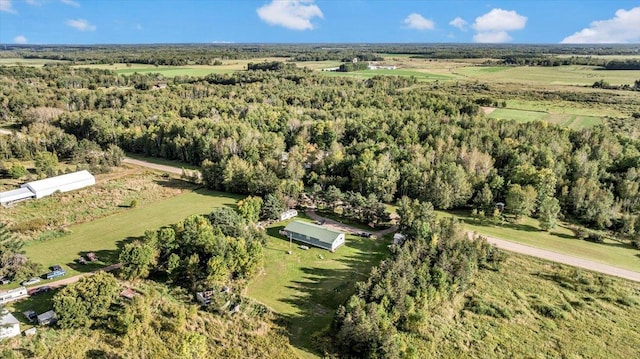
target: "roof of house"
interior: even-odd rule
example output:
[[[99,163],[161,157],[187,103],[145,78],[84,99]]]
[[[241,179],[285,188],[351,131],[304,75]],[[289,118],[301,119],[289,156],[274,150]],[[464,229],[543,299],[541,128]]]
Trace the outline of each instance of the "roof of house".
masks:
[[[288,224],[284,229],[286,231],[303,234],[309,237],[315,238],[324,243],[331,244],[337,239],[341,232],[333,231],[318,225],[306,222],[298,221],[293,221]]]
[[[28,186],[34,191],[45,191],[49,189],[55,188],[66,185],[72,183],[80,182],[89,180],[95,182],[95,178],[92,174],[85,170],[80,171],[62,175],[48,178],[41,180],[29,182],[22,186]]]
[[[32,197],[36,195],[28,188],[18,188],[20,189],[9,190],[11,191],[0,192],[0,203],[4,203]]]
[[[5,309],[0,312],[0,326],[7,326],[12,325],[19,324],[19,322],[10,312]]]
[[[136,291],[130,288],[126,288],[119,294],[120,296],[128,299],[132,299],[137,295]]]
[[[56,317],[56,313],[52,310],[50,310],[48,311],[43,313],[37,316],[38,321],[43,321],[51,319]]]

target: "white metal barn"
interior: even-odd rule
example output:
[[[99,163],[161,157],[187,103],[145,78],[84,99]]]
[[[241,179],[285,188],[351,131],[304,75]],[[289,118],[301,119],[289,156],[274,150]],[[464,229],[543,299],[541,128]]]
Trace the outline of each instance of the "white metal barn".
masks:
[[[30,198],[34,197],[36,195],[32,191],[27,188],[21,188],[17,189],[3,192],[0,192],[0,204],[4,204],[16,202]]]
[[[36,198],[41,198],[52,194],[59,191],[64,192],[75,190],[94,185],[96,183],[95,178],[92,174],[85,170],[76,172],[26,183],[21,186],[22,188],[26,188],[33,192]]]

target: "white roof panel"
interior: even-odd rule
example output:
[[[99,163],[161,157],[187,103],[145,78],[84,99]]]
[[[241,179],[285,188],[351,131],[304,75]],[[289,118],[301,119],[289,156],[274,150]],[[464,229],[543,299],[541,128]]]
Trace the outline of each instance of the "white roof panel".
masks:
[[[27,188],[21,188],[17,189],[3,192],[0,192],[0,203],[4,203],[23,199],[35,196],[33,192]]]
[[[89,180],[96,181],[93,175],[84,169],[83,171],[76,172],[54,177],[47,178],[42,180],[35,181],[26,183],[22,186],[28,186],[36,192],[41,191],[45,191],[52,188],[56,188],[62,186],[72,183],[84,181]]]

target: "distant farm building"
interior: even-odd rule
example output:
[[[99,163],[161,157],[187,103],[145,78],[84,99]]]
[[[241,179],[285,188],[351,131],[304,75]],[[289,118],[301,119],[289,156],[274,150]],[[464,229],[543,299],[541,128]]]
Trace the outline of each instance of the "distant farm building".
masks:
[[[280,214],[280,221],[282,221],[293,218],[297,216],[298,216],[298,211],[294,209],[290,209],[286,211],[285,211]]]
[[[345,234],[337,231],[330,230],[321,226],[301,221],[293,221],[286,226],[280,233],[284,235],[290,239],[298,242],[302,242],[313,246],[329,250],[333,252],[339,247],[345,243]]]
[[[95,177],[85,170],[63,175],[25,183],[18,189],[7,191],[0,193],[0,204],[4,205],[8,205],[30,198],[34,198],[38,199],[52,194],[58,192],[66,192],[75,190],[90,186],[95,185]]]
[[[5,309],[0,310],[0,339],[11,338],[20,335],[21,331],[19,321],[9,312]]]
[[[395,233],[393,237],[393,244],[398,245],[399,245],[403,244],[406,239],[406,238],[403,234],[399,233]]]
[[[24,287],[19,287],[19,288],[8,290],[9,291],[0,292],[0,305],[3,305],[10,302],[24,298],[28,297],[28,293],[26,288]]]

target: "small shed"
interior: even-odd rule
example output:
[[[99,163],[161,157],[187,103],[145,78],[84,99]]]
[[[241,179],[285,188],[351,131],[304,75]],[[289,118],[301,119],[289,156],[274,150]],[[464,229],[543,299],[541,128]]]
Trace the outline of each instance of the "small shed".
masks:
[[[129,300],[133,300],[138,293],[134,290],[130,288],[127,288],[120,292],[119,296]]]
[[[406,238],[403,234],[399,233],[395,233],[393,237],[393,244],[398,245],[400,245],[404,242]]]
[[[50,310],[37,316],[38,324],[41,325],[48,325],[53,323],[57,320],[56,313],[52,310]]]
[[[345,234],[340,232],[334,231],[318,225],[300,221],[293,221],[286,226],[282,232],[286,236],[292,240],[305,243],[317,247],[329,250],[333,252],[339,247],[345,243]]]
[[[27,289],[23,286],[15,289],[7,290],[9,291],[0,292],[0,305],[8,303],[17,300],[28,297],[28,293]]]
[[[20,328],[20,324],[18,320],[9,312],[4,308],[0,313],[0,339],[10,338],[12,337],[19,336],[21,332]]]
[[[36,327],[31,327],[33,328],[28,329],[23,332],[25,336],[31,336],[36,335],[37,331]]]
[[[29,190],[34,193],[36,199],[51,195],[56,192],[66,192],[79,189],[90,186],[95,185],[95,178],[92,174],[85,170],[48,178],[41,180],[25,183],[21,187]]]
[[[280,221],[282,221],[293,218],[298,216],[298,211],[294,209],[290,209],[285,211],[280,214]]]

